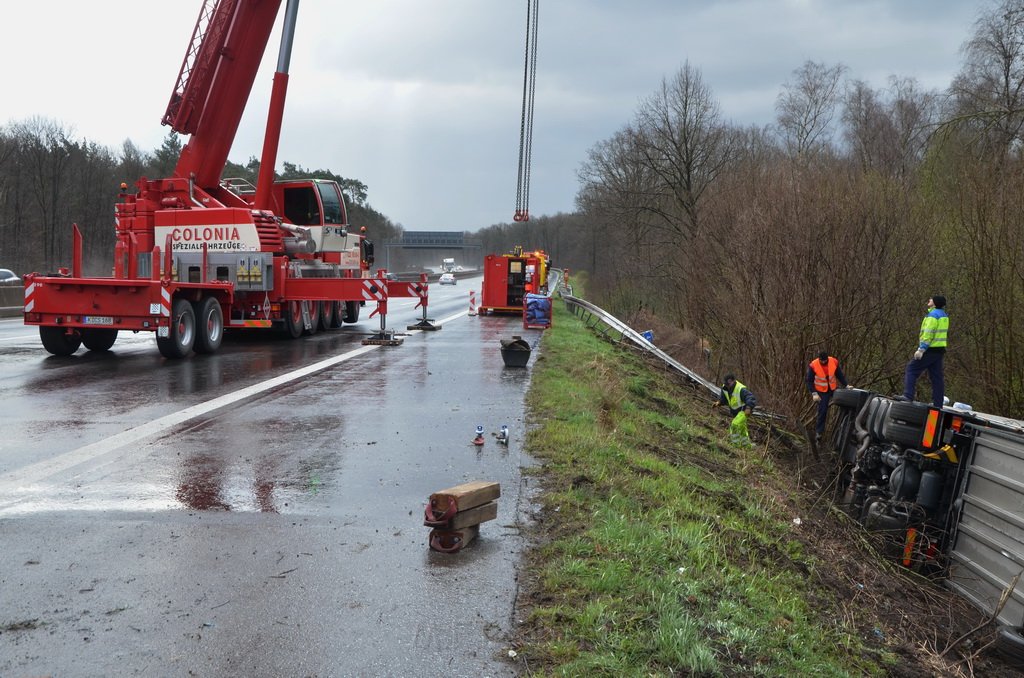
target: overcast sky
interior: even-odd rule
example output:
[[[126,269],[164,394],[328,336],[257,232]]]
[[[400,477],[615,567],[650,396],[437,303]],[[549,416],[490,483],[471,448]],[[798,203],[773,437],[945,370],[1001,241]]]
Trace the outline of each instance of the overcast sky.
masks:
[[[527,0],[301,0],[279,160],[327,170],[368,184],[370,205],[410,230],[471,230],[511,220],[515,205]],[[847,65],[850,75],[881,88],[890,75],[916,78],[924,87],[944,90],[960,67],[962,47],[985,0],[541,0],[530,208],[533,215],[573,211],[578,182],[575,175],[589,148],[630,122],[638,103],[687,60],[699,69],[721,105],[724,118],[743,125],[770,125],[779,89],[806,60]],[[56,0],[5,4],[0,49],[4,85],[0,97],[0,125],[39,115],[62,123],[77,136],[117,149],[127,137],[148,152],[159,146],[169,130],[160,124],[200,7],[199,0]],[[267,105],[279,41],[280,19],[230,155],[238,163],[260,155]]]

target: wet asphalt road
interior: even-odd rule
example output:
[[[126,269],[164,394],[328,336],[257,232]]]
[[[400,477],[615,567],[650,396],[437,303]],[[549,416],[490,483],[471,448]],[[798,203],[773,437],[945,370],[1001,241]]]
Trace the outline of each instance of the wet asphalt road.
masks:
[[[539,337],[512,317],[466,317],[468,291],[478,279],[447,287],[431,286],[431,317],[444,322],[440,333],[411,333],[399,347],[361,347],[360,339],[380,326],[377,317],[339,331],[296,340],[227,340],[219,353],[180,361],[162,360],[151,336],[120,337],[110,355],[79,353],[70,359],[47,357],[33,329],[0,319],[0,403],[4,423],[0,446],[0,676],[513,676],[507,655],[522,538],[518,528],[529,515],[531,485],[523,476],[523,399],[537,352],[526,370],[503,367],[498,339],[520,333],[533,344]],[[501,482],[498,520],[483,524],[480,538],[462,552],[449,555],[430,552],[421,511],[430,493],[471,479]],[[389,327],[402,330],[420,317],[409,300],[390,302]],[[512,429],[512,443],[504,448],[491,435],[504,423]],[[484,426],[488,441],[481,448],[470,444],[477,424]]]

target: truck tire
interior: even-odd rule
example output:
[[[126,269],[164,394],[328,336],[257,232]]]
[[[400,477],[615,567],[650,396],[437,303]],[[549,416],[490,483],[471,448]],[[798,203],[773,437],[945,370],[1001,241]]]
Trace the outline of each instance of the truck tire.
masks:
[[[344,312],[343,321],[344,323],[353,324],[358,322],[360,311],[360,303],[357,301],[346,301],[344,304]]]
[[[82,342],[88,350],[100,352],[108,351],[116,341],[118,334],[118,330],[106,328],[91,328],[82,330]]]
[[[285,334],[291,338],[296,339],[300,337],[304,330],[304,326],[302,310],[302,303],[298,301],[289,301],[283,310],[284,314],[284,326]]]
[[[335,316],[336,310],[335,302],[325,301],[321,303],[323,308],[321,312],[319,329],[322,331],[326,331],[334,329]]]
[[[876,397],[871,400],[867,406],[869,408],[866,421],[866,428],[869,433],[872,440],[881,443],[886,441],[883,430],[883,425],[887,419],[886,416],[892,401],[880,397]]]
[[[892,402],[889,409],[882,427],[883,435],[887,441],[909,447],[920,447],[924,432],[924,427],[929,411],[929,406],[923,403],[911,402]]]
[[[59,356],[67,356],[71,355],[77,351],[81,344],[82,338],[80,333],[74,330],[70,335],[64,327],[40,326],[39,329],[41,341],[44,347],[49,353]]]
[[[333,330],[341,328],[343,324],[343,317],[344,311],[342,302],[335,301],[330,303],[331,313],[329,320],[329,329]]]
[[[180,359],[186,357],[193,348],[196,337],[196,317],[191,303],[183,299],[179,298],[174,300],[172,307],[171,320],[168,337],[157,336],[158,349],[163,356],[170,359]]]
[[[998,633],[994,642],[994,650],[1016,668],[1020,669],[1024,669],[1024,635],[1022,635],[1022,628],[1008,625],[1003,625],[999,627]]]
[[[323,314],[323,304],[319,301],[308,301],[307,303],[309,311],[310,321],[310,329],[304,329],[304,332],[309,335],[315,335],[320,328],[321,319]]]
[[[843,388],[835,391],[832,398],[831,404],[837,407],[844,408],[851,408],[858,412],[867,401],[872,392],[862,389]]]
[[[193,304],[193,310],[196,316],[197,326],[194,348],[196,353],[207,354],[215,353],[222,343],[224,331],[224,322],[223,313],[219,301],[214,297],[207,297],[201,301]]]

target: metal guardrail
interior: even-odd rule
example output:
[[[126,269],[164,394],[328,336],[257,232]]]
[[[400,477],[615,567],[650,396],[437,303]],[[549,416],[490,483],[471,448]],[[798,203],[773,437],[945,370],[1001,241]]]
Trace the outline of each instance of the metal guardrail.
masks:
[[[13,317],[23,314],[24,290],[22,284],[16,285],[0,285],[0,317]]]
[[[717,400],[722,392],[720,386],[706,379],[683,365],[649,341],[641,334],[608,312],[589,302],[571,295],[571,289],[561,285],[562,279],[558,278],[558,287],[553,285],[566,304],[568,310],[581,319],[590,327],[596,327],[599,323],[605,327],[601,332],[604,336],[611,338],[609,332],[618,332],[619,340],[626,339],[642,352],[652,355],[687,379],[692,385],[705,389],[711,397]],[[783,422],[787,417],[758,408],[753,413],[754,417]]]
[[[649,341],[641,334],[598,306],[560,290],[559,294],[565,302],[568,309],[592,328],[599,323],[606,329],[601,333],[609,337],[609,330],[618,333],[619,337],[628,341],[643,352],[651,354],[682,375],[693,384],[705,388],[712,397],[718,398],[720,387],[699,375],[683,365]]]

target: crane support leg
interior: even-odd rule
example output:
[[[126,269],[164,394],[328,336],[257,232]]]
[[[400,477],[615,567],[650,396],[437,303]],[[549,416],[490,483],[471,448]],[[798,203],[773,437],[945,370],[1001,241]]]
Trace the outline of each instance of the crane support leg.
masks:
[[[422,319],[417,323],[407,326],[407,330],[437,331],[442,329],[442,325],[436,323],[431,319],[427,317],[428,297],[428,293],[427,278],[426,274],[421,274],[421,279],[417,291],[419,296],[419,300],[417,306],[422,308]]]

